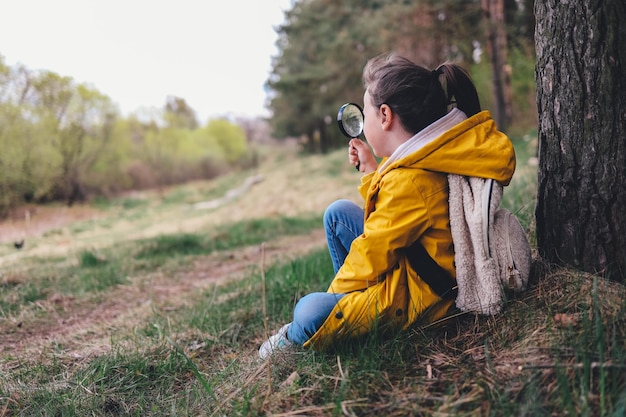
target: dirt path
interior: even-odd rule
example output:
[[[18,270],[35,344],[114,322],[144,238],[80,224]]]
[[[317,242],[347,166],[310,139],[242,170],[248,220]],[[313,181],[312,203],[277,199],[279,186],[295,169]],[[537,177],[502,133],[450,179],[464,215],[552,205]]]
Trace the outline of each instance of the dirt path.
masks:
[[[336,168],[340,162],[345,165],[345,154],[336,157],[284,158],[277,152],[278,163],[269,162],[257,171],[264,177],[252,177],[253,187],[244,182],[245,196],[226,193],[221,205],[191,205],[196,198],[213,195],[213,183],[207,182],[172,188],[172,201],[164,199],[167,194],[145,192],[127,197],[138,206],[116,205],[101,209],[90,206],[25,207],[0,224],[0,292],[11,276],[6,272],[19,267],[20,261],[31,262],[38,256],[63,256],[86,247],[91,248],[170,233],[193,233],[198,230],[211,230],[219,225],[243,221],[251,217],[294,216],[312,212],[321,213],[336,198],[360,198],[355,184],[358,180],[353,169],[347,165],[339,173]],[[198,258],[177,276],[167,276],[161,271],[133,277],[131,283],[97,294],[81,297],[54,294],[29,306],[17,316],[0,312],[0,371],[30,363],[87,358],[109,351],[112,344],[119,345],[120,335],[132,335],[133,329],[140,329],[155,320],[155,315],[164,316],[195,303],[203,290],[225,281],[250,274],[250,269],[260,270],[262,260],[260,245]],[[288,260],[325,245],[324,230],[318,230],[309,235],[276,238],[265,246],[265,264],[269,265],[278,259]],[[25,240],[22,249],[14,245]]]
[[[117,335],[131,334],[133,328],[143,326],[149,318],[157,314],[166,315],[170,312],[194,303],[201,291],[228,280],[241,278],[252,269],[260,270],[262,265],[267,266],[279,260],[293,259],[313,249],[323,247],[325,241],[323,230],[317,230],[307,235],[283,237],[269,243],[197,258],[189,268],[175,277],[165,275],[157,271],[146,276],[134,278],[132,283],[82,300],[56,294],[36,305],[45,312],[0,321],[0,355],[11,360],[0,362],[0,370],[7,370],[31,361],[44,360],[53,356],[58,359],[66,358],[75,360],[101,354],[110,350],[112,340]]]

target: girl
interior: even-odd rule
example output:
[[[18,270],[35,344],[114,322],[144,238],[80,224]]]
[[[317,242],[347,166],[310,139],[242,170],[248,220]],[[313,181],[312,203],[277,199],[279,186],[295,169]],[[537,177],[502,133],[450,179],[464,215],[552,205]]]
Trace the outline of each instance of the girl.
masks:
[[[277,350],[294,344],[321,350],[339,341],[360,336],[377,328],[385,330],[402,330],[418,322],[427,323],[443,317],[454,302],[455,290],[454,252],[448,208],[448,174],[494,179],[504,185],[510,183],[515,167],[515,155],[511,141],[498,130],[488,111],[481,111],[477,92],[468,74],[458,65],[446,63],[431,71],[397,55],[382,55],[369,60],[364,69],[364,133],[368,143],[355,138],[350,141],[349,161],[363,172],[359,190],[364,199],[363,207],[346,200],[335,201],[326,209],[324,221],[329,250],[335,270],[335,276],[326,293],[311,293],[299,300],[294,309],[293,321],[285,325],[260,347],[259,354],[263,359]],[[382,158],[379,165],[374,156]]]

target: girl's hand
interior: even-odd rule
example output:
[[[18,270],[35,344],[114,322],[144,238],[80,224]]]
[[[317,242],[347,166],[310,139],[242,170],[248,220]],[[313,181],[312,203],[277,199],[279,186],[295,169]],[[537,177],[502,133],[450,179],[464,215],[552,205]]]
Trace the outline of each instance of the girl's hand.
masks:
[[[375,171],[378,164],[369,146],[363,141],[354,137],[349,143],[349,163],[356,166],[359,171],[366,174]]]

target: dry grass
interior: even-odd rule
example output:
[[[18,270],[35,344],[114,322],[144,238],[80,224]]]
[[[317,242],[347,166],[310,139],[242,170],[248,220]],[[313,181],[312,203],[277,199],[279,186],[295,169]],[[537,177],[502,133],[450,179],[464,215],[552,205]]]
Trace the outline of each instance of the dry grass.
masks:
[[[626,384],[626,286],[577,271],[559,269],[534,277],[538,280],[529,291],[511,300],[503,313],[492,317],[458,314],[430,328],[414,329],[396,339],[371,342],[339,352],[324,354],[321,359],[302,351],[278,355],[269,362],[271,375],[261,366],[253,373],[259,392],[270,392],[255,405],[266,414],[285,416],[316,415],[379,415],[394,416],[417,415],[451,416],[524,415],[605,415],[610,410],[618,415]]]
[[[0,222],[0,267],[10,268],[24,259],[36,256],[65,256],[85,248],[99,248],[134,240],[175,233],[194,233],[204,230],[211,230],[220,225],[249,219],[282,216],[290,217],[310,213],[321,213],[333,201],[338,198],[360,199],[356,187],[360,175],[346,162],[345,152],[336,152],[330,155],[314,155],[304,158],[298,156],[296,150],[290,147],[277,147],[270,152],[269,156],[257,170],[236,174],[210,181],[201,181],[157,191],[146,191],[129,193],[117,200],[137,205],[136,207],[120,205],[99,209],[92,205],[59,206],[31,208],[28,221],[22,215]],[[243,193],[211,209],[194,209],[196,204],[224,197],[230,190],[241,188],[252,176],[259,179]],[[13,242],[26,238],[24,249],[16,250],[13,246]]]

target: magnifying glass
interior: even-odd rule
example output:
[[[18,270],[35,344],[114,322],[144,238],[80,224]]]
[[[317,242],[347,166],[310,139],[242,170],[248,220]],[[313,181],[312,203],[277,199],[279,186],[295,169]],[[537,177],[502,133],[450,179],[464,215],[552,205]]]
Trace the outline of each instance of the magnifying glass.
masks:
[[[341,132],[350,139],[359,137],[363,133],[364,119],[364,115],[360,106],[354,103],[346,103],[341,106],[338,112],[337,119],[338,125]],[[357,162],[356,169],[359,170],[360,166]]]

